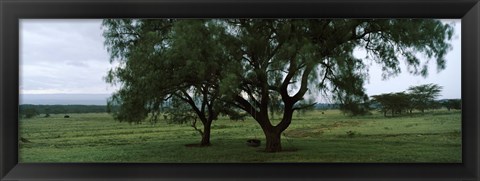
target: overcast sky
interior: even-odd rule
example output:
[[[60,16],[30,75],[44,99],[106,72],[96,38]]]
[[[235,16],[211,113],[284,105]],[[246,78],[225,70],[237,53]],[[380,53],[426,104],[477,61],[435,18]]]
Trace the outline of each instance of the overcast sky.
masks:
[[[111,94],[116,89],[105,83],[103,78],[113,65],[109,63],[109,56],[103,44],[104,40],[102,36],[101,20],[75,20],[71,19],[61,20],[20,20],[20,94]],[[384,93],[404,91],[410,86],[430,83],[434,83],[444,87],[440,98],[461,98],[461,65],[460,20],[443,20],[447,22],[455,22],[455,34],[452,41],[453,49],[446,56],[446,69],[437,73],[434,59],[430,62],[428,78],[408,74],[404,64],[402,62],[402,72],[399,76],[385,80],[381,80],[381,70],[373,63],[369,70],[370,78],[366,86],[368,95],[374,95]],[[360,57],[362,53],[357,53]]]

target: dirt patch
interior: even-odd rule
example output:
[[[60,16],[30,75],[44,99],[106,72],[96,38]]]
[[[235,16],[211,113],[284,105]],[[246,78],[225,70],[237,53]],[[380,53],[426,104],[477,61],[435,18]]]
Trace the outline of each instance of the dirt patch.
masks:
[[[353,126],[357,126],[361,124],[361,122],[359,121],[340,121],[338,122],[334,122],[334,123],[330,125],[326,125],[327,130],[329,128],[335,128],[344,127],[349,126],[347,127]]]
[[[285,136],[290,137],[300,138],[305,137],[318,136],[323,134],[324,132],[325,131],[321,128],[296,128],[298,129],[289,130],[285,131]]]
[[[359,121],[339,121],[331,124],[321,124],[317,126],[311,127],[302,128],[298,128],[290,130],[286,130],[285,132],[285,136],[298,138],[307,137],[312,137],[321,136],[325,131],[344,127],[348,127],[357,126],[363,123]]]

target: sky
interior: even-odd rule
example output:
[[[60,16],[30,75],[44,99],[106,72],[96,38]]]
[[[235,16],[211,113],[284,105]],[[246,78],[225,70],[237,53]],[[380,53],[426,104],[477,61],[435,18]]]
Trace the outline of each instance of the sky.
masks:
[[[104,80],[108,70],[118,64],[110,64],[109,55],[104,45],[101,26],[102,20],[96,19],[83,20],[69,19],[44,20],[40,19],[21,19],[20,26],[20,94],[103,94],[110,94],[117,89],[108,84]],[[434,59],[430,61],[428,77],[414,76],[409,74],[404,64],[402,62],[402,74],[382,81],[380,68],[374,64],[370,65],[369,72],[369,79],[365,86],[368,95],[374,95],[378,94],[403,91],[414,85],[433,83],[440,85],[443,89],[440,99],[461,98],[461,51],[460,20],[442,20],[446,23],[454,23],[455,34],[451,43],[453,48],[446,56],[446,69],[437,73]],[[356,52],[355,55],[362,57],[362,52]]]
[[[108,94],[115,90],[114,88],[105,83],[103,78],[112,66],[109,61],[109,55],[104,47],[101,26],[101,20],[20,20],[20,94],[86,94]]]
[[[442,94],[439,98],[442,99],[452,99],[461,98],[461,19],[456,20],[441,20],[445,23],[454,24],[454,34],[451,41],[452,49],[445,57],[446,61],[446,68],[438,73],[435,60],[430,60],[429,63],[428,76],[425,78],[421,76],[415,76],[408,73],[405,63],[401,61],[401,67],[402,73],[395,77],[384,80],[383,81],[380,66],[375,64],[371,65],[369,73],[369,82],[365,86],[368,95],[376,95],[384,93],[398,92],[407,90],[411,86],[433,83],[443,87]],[[362,57],[360,52],[358,57]]]

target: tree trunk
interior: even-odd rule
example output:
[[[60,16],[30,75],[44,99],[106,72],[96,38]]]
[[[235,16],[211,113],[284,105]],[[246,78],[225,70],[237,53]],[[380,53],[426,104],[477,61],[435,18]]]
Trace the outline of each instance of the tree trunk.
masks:
[[[264,129],[264,133],[266,137],[266,144],[265,151],[268,152],[278,152],[282,151],[281,140],[281,132],[273,131],[275,130],[265,131]]]
[[[203,133],[202,138],[200,145],[201,146],[209,146],[211,145],[210,140],[211,125],[212,121],[207,121],[204,125]]]

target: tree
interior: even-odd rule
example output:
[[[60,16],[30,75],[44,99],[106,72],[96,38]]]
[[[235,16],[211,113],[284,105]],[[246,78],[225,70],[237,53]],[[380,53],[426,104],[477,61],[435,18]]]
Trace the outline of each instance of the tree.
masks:
[[[50,110],[51,109],[47,108],[45,110],[45,116],[43,117],[50,117]]]
[[[387,114],[388,113],[386,112],[391,111],[392,118],[396,113],[400,114],[410,108],[411,102],[410,96],[409,95],[404,93],[405,92],[398,92],[396,93],[390,93],[372,96],[373,100],[381,105],[381,110],[386,118]]]
[[[460,110],[461,108],[461,100],[459,99],[447,99],[449,100],[445,100],[441,102],[442,105],[448,109],[449,112],[452,109]]]
[[[365,95],[365,97],[361,99],[344,98],[343,100],[339,100],[341,101],[340,108],[341,111],[348,114],[352,116],[363,115],[369,113],[370,107],[370,103],[368,99],[368,96]]]
[[[408,19],[396,20],[330,20],[326,19],[316,20],[263,20],[241,19],[239,20],[228,20],[230,26],[237,31],[231,35],[240,41],[237,49],[241,50],[243,56],[240,60],[245,66],[241,67],[243,74],[237,76],[239,85],[235,100],[238,106],[249,112],[260,125],[266,137],[266,152],[276,152],[281,150],[281,133],[291,124],[293,111],[301,109],[298,104],[304,97],[309,90],[317,88],[323,91],[340,92],[336,98],[351,97],[366,97],[363,88],[363,81],[366,77],[366,68],[365,61],[353,56],[353,51],[357,48],[364,48],[375,62],[382,65],[385,78],[398,74],[400,70],[398,65],[400,60],[405,60],[411,68],[410,73],[426,76],[428,72],[426,64],[421,65],[416,53],[425,54],[429,58],[436,59],[439,71],[445,67],[444,56],[449,48],[446,39],[450,39],[452,34],[452,28],[436,20],[412,20]],[[281,95],[284,106],[283,116],[279,124],[272,125],[267,113],[269,99],[271,92],[277,92]],[[241,96],[241,92],[247,92],[248,98]]]
[[[120,82],[124,82],[122,99],[136,97],[137,104],[129,108],[144,107],[154,98],[163,96],[150,96],[149,94],[165,95],[163,89],[176,90],[174,92],[184,89],[174,85],[189,85],[188,87],[202,88],[196,84],[209,85],[209,95],[217,95],[210,98],[246,111],[263,129],[266,140],[265,152],[281,152],[281,134],[291,124],[294,111],[307,108],[300,104],[307,94],[314,95],[319,92],[333,92],[333,96],[339,100],[362,100],[366,96],[363,86],[368,74],[365,58],[381,65],[384,79],[400,73],[399,61],[405,61],[409,67],[410,74],[426,76],[428,74],[427,62],[421,62],[417,56],[425,54],[428,60],[433,59],[437,62],[437,70],[445,69],[445,55],[451,46],[446,42],[452,38],[453,27],[441,23],[439,20],[426,19],[212,19],[212,20],[177,20],[177,19],[162,19],[162,20],[126,20],[123,24],[108,19],[105,24],[110,31],[107,31],[107,46],[114,58],[123,58],[123,67],[113,71],[110,77],[119,78]],[[175,78],[174,83],[164,84],[165,81],[151,82],[144,82],[144,76],[132,74],[132,76],[122,77],[125,70],[139,68],[141,73],[157,77],[163,76]],[[268,110],[271,109],[273,95],[280,95],[283,115],[279,123],[273,125]],[[188,33],[178,34],[173,27],[180,23],[196,24],[197,27],[188,28]],[[168,70],[167,67],[156,65],[158,62],[189,62],[196,66],[172,66]],[[359,49],[367,51],[368,57],[360,58],[353,55],[353,52]],[[189,58],[168,56],[171,51],[176,50]],[[184,49],[178,48],[174,44],[179,42],[188,42]],[[212,79],[205,79],[205,76],[199,80],[197,75],[208,75]],[[156,26],[147,26],[149,21],[156,22]],[[132,84],[128,82],[143,82],[141,85]],[[161,56],[154,61],[148,57]],[[144,114],[153,111],[145,109]],[[136,58],[133,55],[137,53],[141,55]],[[158,82],[162,82],[162,86],[157,86]],[[189,89],[190,92],[202,92]],[[122,101],[122,105],[129,101]],[[140,92],[149,92],[141,95]],[[212,26],[198,26],[201,25],[212,25]],[[117,36],[109,36],[110,33]]]
[[[26,108],[20,111],[22,112],[20,114],[24,116],[24,117],[28,119],[31,118],[32,118],[38,115],[39,114],[37,110],[34,108]]]
[[[105,43],[111,55],[111,61],[121,61],[121,66],[109,71],[106,81],[113,84],[121,82],[122,86],[108,101],[108,107],[119,106],[119,110],[113,113],[115,119],[120,121],[139,122],[148,118],[152,121],[157,121],[163,102],[171,97],[186,102],[203,125],[201,146],[210,146],[210,129],[213,120],[217,119],[218,114],[227,108],[218,101],[221,95],[218,88],[221,71],[229,69],[222,63],[228,63],[228,58],[221,41],[222,33],[226,32],[215,22],[203,20],[176,20],[172,19],[152,20],[113,19],[115,20],[103,20],[104,30]]]
[[[170,105],[165,112],[168,116],[168,123],[175,123],[179,124],[190,123],[193,128],[202,136],[202,139],[201,146],[206,146],[208,145],[202,144],[203,140],[206,136],[205,129],[203,131],[197,127],[198,118],[200,118],[198,116],[188,103],[176,97],[171,97],[169,100]]]
[[[439,97],[442,89],[442,87],[438,85],[434,84],[426,84],[422,85],[416,86],[411,86],[408,90],[412,98],[412,102],[415,108],[419,110],[423,113],[426,109],[434,108],[435,104],[435,99]]]

